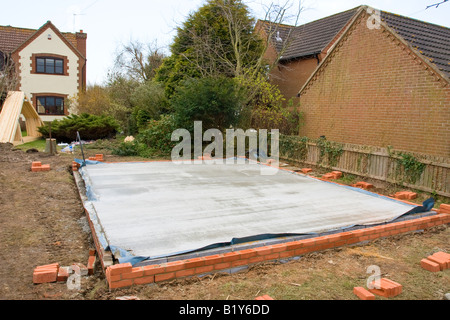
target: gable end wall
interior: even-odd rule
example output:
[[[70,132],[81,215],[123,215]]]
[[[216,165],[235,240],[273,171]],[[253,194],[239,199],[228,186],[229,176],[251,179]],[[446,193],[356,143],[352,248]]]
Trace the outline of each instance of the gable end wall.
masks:
[[[348,143],[384,147],[391,146],[396,149],[450,157],[450,85],[398,39],[382,26],[378,29],[369,29],[366,24],[369,15],[363,13],[335,48],[301,93],[301,110],[305,115],[306,124],[300,131],[300,135],[315,139],[323,135],[329,140]]]

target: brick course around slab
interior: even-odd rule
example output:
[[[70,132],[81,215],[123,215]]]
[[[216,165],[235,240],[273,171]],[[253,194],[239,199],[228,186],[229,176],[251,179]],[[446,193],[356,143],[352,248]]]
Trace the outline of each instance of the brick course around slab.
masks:
[[[309,253],[344,246],[357,244],[362,242],[404,233],[427,229],[436,226],[450,223],[450,214],[444,213],[415,219],[378,226],[301,240],[232,252],[165,263],[138,267],[134,267],[129,263],[113,265],[106,269],[106,277],[110,289],[129,287],[135,285],[147,284],[198,275],[223,272],[229,273],[233,268],[250,265],[262,262],[275,261],[300,256]]]

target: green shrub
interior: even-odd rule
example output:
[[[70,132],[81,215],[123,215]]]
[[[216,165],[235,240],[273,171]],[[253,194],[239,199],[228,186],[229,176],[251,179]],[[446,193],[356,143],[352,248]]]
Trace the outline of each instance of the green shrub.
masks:
[[[148,158],[154,156],[166,156],[170,155],[173,148],[178,142],[172,142],[171,139],[173,131],[177,129],[173,115],[164,115],[158,120],[150,120],[146,129],[141,131],[135,138],[134,142],[122,142],[117,148],[113,149],[113,154],[121,156],[139,156]]]
[[[61,120],[55,120],[51,122],[51,130],[52,138],[55,138],[59,142],[64,142],[69,143],[75,141],[77,137],[77,131],[79,132],[82,140],[88,140],[107,139],[115,137],[119,126],[114,118],[107,116],[98,116],[84,113],[80,115],[71,115]],[[49,126],[43,126],[38,128],[39,132],[47,139],[49,136]]]
[[[137,137],[137,141],[144,144],[151,149],[156,153],[162,155],[170,155],[173,148],[178,142],[171,142],[172,133],[177,129],[177,126],[173,115],[164,115],[158,120],[150,120],[147,126],[147,129],[141,131]]]
[[[146,145],[135,140],[136,141],[130,142],[122,142],[118,147],[113,149],[112,154],[120,156],[138,156],[142,157],[147,158],[151,157],[153,154],[153,150],[149,149]]]
[[[171,101],[173,110],[175,114],[175,120],[179,127],[193,132],[194,124],[195,121],[202,121],[204,129],[210,129],[214,128],[222,130],[236,124],[240,112],[242,99],[237,88],[235,80],[223,77],[210,77],[198,79],[190,79],[184,82],[182,86],[177,89]]]

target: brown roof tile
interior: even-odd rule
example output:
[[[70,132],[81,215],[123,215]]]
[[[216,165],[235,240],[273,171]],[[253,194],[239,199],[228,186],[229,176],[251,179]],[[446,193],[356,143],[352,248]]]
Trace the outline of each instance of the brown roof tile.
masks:
[[[0,26],[0,51],[10,53],[16,49],[26,41],[34,34],[39,30],[33,29],[21,28],[9,26]],[[72,33],[61,33],[76,49],[77,47],[77,43],[76,34]]]
[[[449,77],[450,77],[450,29],[445,27],[410,18],[387,12],[381,11],[381,19],[411,46],[417,50],[439,69],[441,71]]]
[[[279,35],[282,40],[286,41],[290,31],[290,44],[280,60],[288,60],[315,54],[321,53],[352,18],[357,12],[360,7],[358,7],[353,9],[330,16],[296,27],[288,26],[284,25],[279,27]],[[276,40],[277,34],[274,34],[273,42],[279,53],[284,43]]]
[[[441,72],[450,77],[450,29],[445,27],[383,11],[380,11],[381,15],[381,20],[385,23],[411,46],[437,67]],[[296,27],[283,25],[279,27],[279,34],[281,38],[286,39],[290,31],[291,33],[291,43],[284,53],[281,61],[313,55],[322,52],[351,19],[355,16],[359,9],[366,6],[362,6],[343,12],[315,21]],[[277,42],[275,33],[273,42],[279,53],[284,43]]]
[[[38,30],[27,29],[23,28],[19,28],[8,26],[0,26],[0,49],[1,51],[9,53],[13,51],[23,43],[34,34]]]

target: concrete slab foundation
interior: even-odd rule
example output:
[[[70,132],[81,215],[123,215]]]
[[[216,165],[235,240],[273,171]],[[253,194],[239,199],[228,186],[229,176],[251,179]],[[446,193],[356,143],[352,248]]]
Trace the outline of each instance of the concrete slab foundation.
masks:
[[[105,249],[111,249],[116,259],[131,257],[141,257],[140,261],[178,256],[213,245],[232,243],[233,239],[252,238],[250,245],[255,246],[278,235],[277,241],[310,237],[321,234],[343,231],[356,226],[362,227],[392,221],[415,207],[409,204],[362,190],[319,180],[302,174],[279,169],[274,175],[263,175],[262,165],[247,161],[241,164],[218,164],[213,161],[197,161],[193,164],[168,162],[99,163],[81,168],[80,172],[85,183],[87,197],[84,205],[94,218],[97,225],[96,231]],[[239,248],[246,247],[239,243]]]

